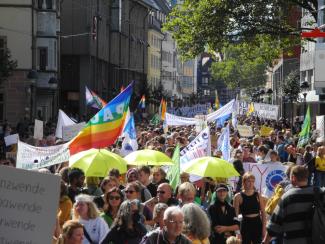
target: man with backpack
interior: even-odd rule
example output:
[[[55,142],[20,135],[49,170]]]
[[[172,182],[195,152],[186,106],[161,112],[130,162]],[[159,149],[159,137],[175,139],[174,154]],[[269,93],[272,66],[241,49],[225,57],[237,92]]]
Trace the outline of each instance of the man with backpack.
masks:
[[[271,238],[277,236],[283,236],[283,244],[318,244],[318,241],[311,242],[315,233],[312,233],[312,229],[316,228],[313,220],[314,216],[313,206],[315,205],[315,195],[320,196],[319,194],[315,194],[315,190],[313,186],[308,186],[308,169],[302,166],[294,166],[291,171],[290,180],[293,186],[291,189],[284,193],[274,211],[267,225],[267,234],[262,243],[266,244],[270,243]],[[321,224],[318,224],[318,229],[319,227]]]

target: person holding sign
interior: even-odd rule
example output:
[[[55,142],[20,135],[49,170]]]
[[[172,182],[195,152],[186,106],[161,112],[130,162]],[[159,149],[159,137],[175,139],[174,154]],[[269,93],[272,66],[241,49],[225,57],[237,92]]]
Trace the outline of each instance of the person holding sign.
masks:
[[[266,219],[264,202],[261,196],[255,189],[255,177],[251,172],[246,172],[243,176],[242,184],[243,186],[243,190],[235,195],[234,200],[234,205],[237,217],[241,214],[242,216],[241,228],[242,244],[260,244],[262,240],[266,233]]]

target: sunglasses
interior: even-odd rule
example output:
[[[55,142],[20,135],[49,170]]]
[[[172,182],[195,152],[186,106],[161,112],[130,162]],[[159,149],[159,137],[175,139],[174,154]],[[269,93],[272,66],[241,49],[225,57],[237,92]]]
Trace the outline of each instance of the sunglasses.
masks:
[[[157,191],[157,194],[165,194],[165,191]]]
[[[119,200],[122,198],[119,196],[111,196],[110,195],[109,200]]]
[[[130,190],[125,191],[126,194],[132,194],[136,191]]]

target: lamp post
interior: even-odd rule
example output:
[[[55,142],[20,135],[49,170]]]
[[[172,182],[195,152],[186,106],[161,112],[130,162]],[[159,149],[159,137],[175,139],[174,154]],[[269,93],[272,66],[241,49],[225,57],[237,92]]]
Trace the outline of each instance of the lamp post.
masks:
[[[50,88],[53,92],[52,105],[52,120],[55,116],[55,106],[56,108],[55,103],[56,92],[58,85],[58,81],[56,77],[51,77],[48,82]]]
[[[306,99],[307,93],[309,89],[309,83],[305,81],[300,85],[300,89],[301,88],[304,98],[304,111],[306,111],[306,106],[307,104]]]
[[[34,113],[34,95],[35,93],[34,88],[36,81],[38,77],[37,71],[33,69],[29,71],[27,75],[27,78],[30,82],[30,87],[29,85],[30,93],[30,99],[29,103],[30,103],[29,107],[29,111],[30,115],[29,115],[31,123],[32,121],[33,123]]]

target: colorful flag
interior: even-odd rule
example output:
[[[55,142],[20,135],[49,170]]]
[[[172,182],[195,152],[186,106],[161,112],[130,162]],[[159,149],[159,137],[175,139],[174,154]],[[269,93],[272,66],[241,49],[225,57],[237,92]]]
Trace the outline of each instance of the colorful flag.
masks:
[[[127,121],[123,132],[124,138],[122,143],[121,152],[122,156],[125,156],[132,152],[137,150],[138,148],[137,138],[135,124],[133,114],[130,114],[129,120]]]
[[[165,117],[167,109],[167,101],[163,100],[162,106],[161,109],[161,120],[165,120]]]
[[[252,114],[255,110],[254,105],[253,103],[250,103],[248,108],[247,115],[248,116]]]
[[[103,108],[88,122],[83,130],[71,141],[70,146],[70,154],[72,155],[81,151],[87,150],[93,148],[103,148],[112,145],[121,133],[123,128],[132,92],[133,83],[131,83],[126,89],[112,100]]]
[[[143,95],[139,103],[138,107],[142,109],[145,109],[145,95]]]
[[[219,100],[217,90],[216,92],[215,105],[215,110],[218,110],[220,107],[220,101]]]
[[[86,100],[86,105],[88,105],[92,107],[97,109],[101,109],[106,106],[107,103],[102,99],[94,92],[91,90],[86,86],[85,88]]]
[[[310,136],[310,128],[311,122],[310,111],[310,107],[308,104],[308,106],[305,118],[303,123],[301,132],[299,134],[299,138],[298,145],[296,146],[301,147],[307,144],[309,140]]]
[[[175,190],[178,185],[179,185],[180,181],[180,146],[178,143],[173,154],[172,160],[174,164],[168,171],[167,176],[167,178],[169,181],[170,186]]]
[[[218,140],[217,147],[218,145],[218,150],[222,152],[222,158],[227,161],[231,160],[230,159],[230,136],[229,123],[224,129],[221,134]]]
[[[150,121],[150,124],[157,126],[160,122],[160,116],[156,113],[152,118]]]

